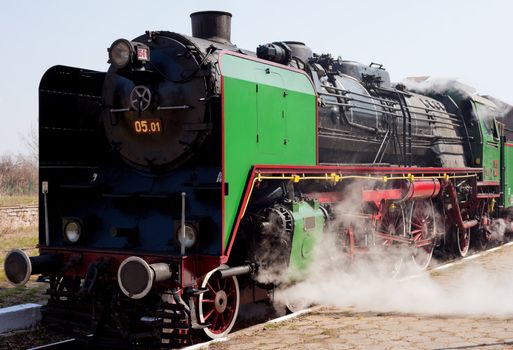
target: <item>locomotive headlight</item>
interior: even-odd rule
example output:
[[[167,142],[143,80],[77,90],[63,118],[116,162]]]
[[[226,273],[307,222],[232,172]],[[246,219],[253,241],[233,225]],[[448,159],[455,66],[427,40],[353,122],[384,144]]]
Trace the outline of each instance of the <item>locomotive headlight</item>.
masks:
[[[126,67],[131,61],[134,54],[134,49],[132,45],[128,40],[124,39],[115,40],[109,49],[109,63],[113,64],[119,69]]]
[[[76,221],[70,221],[64,225],[64,237],[67,242],[72,244],[77,243],[81,236],[81,228],[80,224]]]
[[[180,246],[181,245],[184,244],[185,248],[189,249],[190,248],[195,246],[197,242],[198,237],[198,233],[195,227],[189,224],[184,225],[185,229],[185,233],[182,227],[181,225],[176,232],[176,240]]]

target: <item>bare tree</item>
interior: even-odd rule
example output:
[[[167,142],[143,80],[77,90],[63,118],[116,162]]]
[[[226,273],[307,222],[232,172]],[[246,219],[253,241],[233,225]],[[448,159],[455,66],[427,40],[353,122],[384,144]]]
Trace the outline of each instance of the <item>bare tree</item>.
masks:
[[[0,195],[14,196],[17,195],[30,195],[37,194],[38,174],[37,165],[32,158],[20,154],[19,156],[6,155],[0,156]]]
[[[22,135],[21,136],[22,139],[25,145],[28,150],[31,157],[35,163],[36,167],[37,166],[39,159],[39,137],[37,124],[31,123],[31,124],[30,128],[26,134]]]

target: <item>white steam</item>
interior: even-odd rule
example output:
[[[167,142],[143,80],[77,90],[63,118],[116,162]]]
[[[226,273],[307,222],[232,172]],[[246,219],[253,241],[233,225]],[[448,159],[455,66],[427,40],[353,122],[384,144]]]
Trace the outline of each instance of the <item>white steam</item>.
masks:
[[[256,255],[259,260],[259,267],[256,279],[259,283],[272,283],[278,285],[285,285],[303,273],[300,271],[296,271],[291,268],[286,268],[288,261],[283,261],[283,252],[280,248],[283,242],[290,244],[290,238],[289,234],[283,231],[279,225],[269,225],[263,233],[265,239],[261,240],[256,248]],[[347,193],[343,201],[338,204],[334,210],[337,213],[335,222],[329,223],[333,231],[343,224],[346,226],[353,226],[356,232],[362,232],[364,223],[358,216],[361,211],[363,203],[361,192],[361,183],[356,182],[351,186],[352,190]],[[316,249],[316,260],[315,264],[330,264],[335,260],[343,260],[347,257],[340,253],[340,243],[336,241],[340,238],[335,234],[331,236],[330,244],[325,246],[317,245]],[[377,182],[374,180],[369,180],[364,183],[369,189]],[[328,258],[326,260],[317,258],[321,256]],[[269,219],[271,223],[275,220]]]
[[[491,235],[491,239],[495,241],[504,241],[506,232],[507,232],[507,224],[505,220],[501,218],[492,221],[491,228],[490,227]]]
[[[275,292],[275,300],[279,303],[305,307],[312,304],[345,308],[350,307],[363,311],[386,312],[417,313],[439,315],[478,315],[513,316],[513,289],[512,258],[509,265],[498,267],[489,261],[484,267],[471,260],[449,269],[433,273],[421,272],[412,265],[412,251],[407,247],[398,248],[371,244],[371,251],[356,255],[351,263],[341,248],[339,238],[335,233],[339,227],[347,225],[346,221],[331,227],[334,233],[324,235],[323,240],[317,247],[315,259],[302,281],[292,285],[285,285]],[[361,191],[350,191],[355,195],[350,195],[344,203],[337,209],[338,213],[359,211],[361,203]],[[494,238],[503,238],[507,223],[503,220],[494,220],[492,227]],[[356,220],[351,225],[365,225],[362,220]],[[396,276],[395,271],[401,265],[401,276]],[[283,278],[285,274],[279,273],[278,279]],[[438,234],[442,228],[437,228]],[[407,277],[414,275],[415,279]]]
[[[511,268],[493,270],[493,274],[476,264],[462,268],[455,267],[456,271],[448,271],[435,276],[425,272],[413,278],[400,280],[391,277],[389,263],[380,259],[361,259],[351,267],[339,265],[327,255],[321,255],[318,259],[304,281],[276,292],[275,297],[278,302],[304,307],[313,304],[337,307],[351,307],[363,311],[414,313],[441,315],[480,315],[513,316],[513,281]]]
[[[456,79],[452,78],[447,78],[445,79],[441,78],[419,77],[414,78],[407,78],[400,82],[406,86],[407,90],[414,91],[418,93],[427,94],[443,94],[449,92],[453,92],[461,94],[463,96],[468,96],[476,94],[476,90],[472,87],[460,82]]]
[[[422,94],[440,94],[455,93],[460,95],[463,97],[478,96],[478,91],[474,88],[461,82],[454,78],[443,78],[421,77],[410,77],[405,79],[400,83],[405,86],[407,90]],[[481,96],[492,102],[495,106],[494,114],[506,118],[512,118],[513,106],[492,96],[486,95]]]

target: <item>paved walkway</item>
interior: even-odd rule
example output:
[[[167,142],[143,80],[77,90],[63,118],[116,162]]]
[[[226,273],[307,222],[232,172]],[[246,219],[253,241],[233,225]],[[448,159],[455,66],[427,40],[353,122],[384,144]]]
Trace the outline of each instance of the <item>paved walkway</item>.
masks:
[[[486,349],[513,349],[513,244],[476,258],[470,259],[444,269],[431,272],[430,280],[440,291],[444,298],[453,298],[445,301],[444,308],[449,304],[459,316],[448,314],[441,315],[437,312],[429,313],[382,311],[362,311],[361,307],[323,307],[303,316],[280,323],[259,325],[233,333],[228,341],[211,345],[209,349],[257,349],[261,350],[272,349],[410,349]],[[465,282],[461,282],[461,275],[465,275]],[[408,283],[417,283],[413,278]]]

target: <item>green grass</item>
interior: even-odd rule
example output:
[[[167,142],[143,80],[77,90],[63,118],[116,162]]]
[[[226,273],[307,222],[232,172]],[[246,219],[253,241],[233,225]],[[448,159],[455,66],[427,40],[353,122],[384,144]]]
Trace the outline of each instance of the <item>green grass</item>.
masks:
[[[45,292],[48,287],[45,283],[35,283],[38,276],[34,275],[26,286],[16,287],[11,286],[6,280],[3,268],[3,263],[7,252],[14,248],[21,248],[30,256],[34,256],[38,254],[36,246],[38,239],[37,227],[31,227],[21,228],[14,230],[0,230],[0,307],[6,307],[22,303],[35,302],[39,302],[46,299]]]
[[[5,276],[3,270],[3,264],[5,256],[11,249],[16,248],[20,248],[26,251],[28,255],[36,255],[37,251],[36,247],[38,240],[37,227],[33,226],[34,227],[29,227],[21,228],[14,230],[9,230],[5,229],[0,231],[0,282],[5,282]]]
[[[36,196],[0,196],[0,207],[13,206],[33,205],[37,205],[38,203],[38,197]]]
[[[280,324],[272,323],[265,323],[263,329],[266,330],[272,330],[280,328],[281,326]]]
[[[47,287],[42,283],[30,283],[25,286],[17,287],[6,287],[4,288],[0,287],[0,307],[6,307],[18,304],[29,303],[34,303],[42,301],[44,297],[44,293]]]

